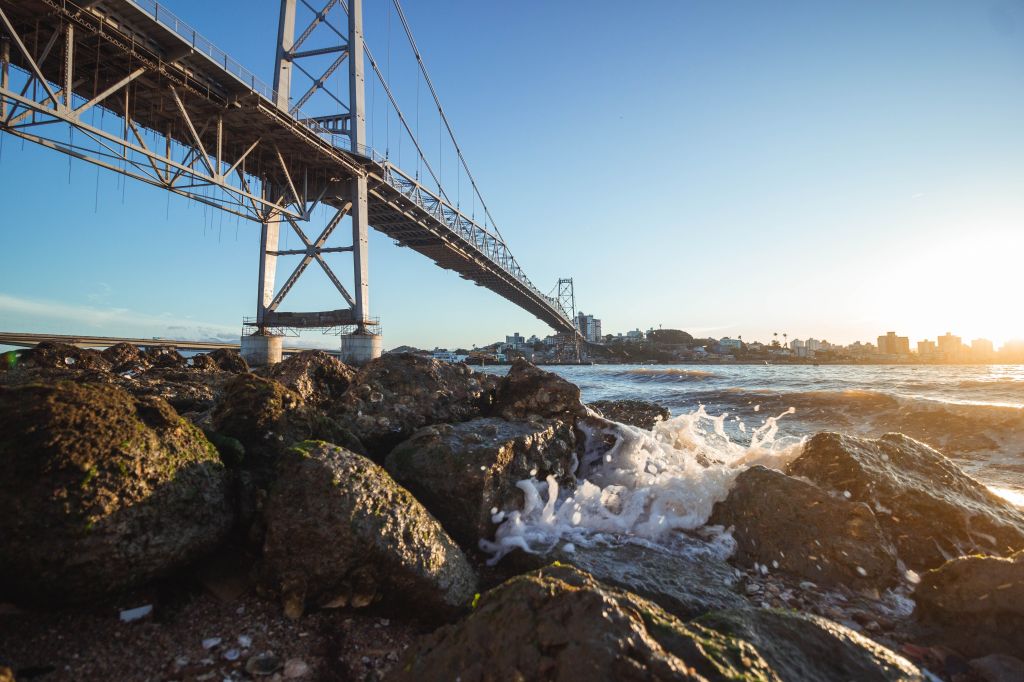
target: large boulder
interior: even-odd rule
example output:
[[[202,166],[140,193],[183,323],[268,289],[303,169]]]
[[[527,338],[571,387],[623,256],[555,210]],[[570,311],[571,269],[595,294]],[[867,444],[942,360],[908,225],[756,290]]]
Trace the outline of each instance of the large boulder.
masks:
[[[379,599],[441,617],[469,604],[476,588],[476,577],[465,556],[443,528],[410,493],[393,481],[383,469],[366,458],[328,443],[310,441],[299,444],[282,456],[280,470],[267,501],[263,574],[273,589],[281,594],[287,615],[296,617],[307,607],[350,605],[360,607]]]
[[[232,521],[224,470],[213,447],[198,429],[157,398],[137,398],[114,386],[64,383],[0,389],[0,590],[3,598],[19,601],[53,603],[86,601],[163,575],[213,549],[226,534]]]
[[[18,364],[25,368],[91,370],[110,371],[111,365],[98,350],[78,348],[72,345],[59,342],[41,342],[31,349],[20,354],[18,358]]]
[[[493,414],[511,420],[531,417],[571,419],[587,415],[589,410],[581,403],[579,387],[556,374],[542,370],[523,359],[517,359],[512,365],[507,375],[501,379],[494,396]]]
[[[142,352],[135,346],[126,342],[122,342],[109,347],[102,351],[102,356],[106,361],[110,363],[112,370],[118,373],[133,372],[137,372],[145,369],[148,364],[144,357]]]
[[[897,583],[900,577],[894,550],[880,528],[874,514],[865,503],[851,501],[840,495],[830,495],[814,485],[762,466],[754,466],[737,476],[726,500],[715,505],[709,523],[733,528],[733,536],[737,544],[735,560],[742,565],[751,566],[756,563],[793,574],[823,585],[861,587],[886,587]]]
[[[819,616],[772,609],[747,609],[712,613],[699,618],[695,622],[728,636],[737,638],[751,644],[763,657],[780,680],[802,681],[913,682],[926,681],[922,672],[908,660],[877,643],[843,626]]]
[[[480,418],[466,422],[425,427],[393,449],[386,459],[385,467],[394,478],[413,493],[463,546],[476,548],[480,539],[491,539],[495,527],[491,519],[496,512],[523,508],[524,495],[516,485],[521,479],[555,477],[561,485],[572,485],[575,456],[575,441],[572,427],[557,421],[510,422],[494,418]]]
[[[923,574],[914,594],[917,607],[915,615],[926,627],[932,639],[957,649],[970,656],[981,656],[992,652],[1019,656],[1024,650],[1024,550],[1008,558],[977,556],[959,557]]]
[[[347,391],[355,376],[355,371],[336,358],[322,351],[312,350],[293,355],[280,362],[266,368],[266,375],[299,394],[311,406],[325,407],[337,400]]]
[[[481,596],[472,613],[458,624],[441,628],[414,645],[386,678],[392,682],[410,680],[459,680],[467,682],[498,680],[549,680],[591,682],[618,680],[673,680],[695,682],[706,680],[778,680],[761,655],[747,643],[699,625],[685,624],[651,602],[630,593],[605,586],[574,567],[556,565],[512,579]]]
[[[642,400],[591,401],[588,406],[596,410],[604,417],[610,420],[648,430],[654,429],[655,424],[669,419],[670,413],[668,409],[656,403]]]
[[[223,348],[219,348],[206,355],[223,371],[234,373],[244,373],[250,371],[247,363],[238,350]]]
[[[462,422],[480,416],[489,404],[497,378],[491,375],[476,373],[463,364],[445,363],[432,359],[404,353],[385,355],[372,361],[359,370],[347,392],[334,404],[333,415],[362,441],[372,456],[381,462],[392,447],[411,436],[416,429],[430,424]]]
[[[1003,556],[1024,547],[1024,515],[960,469],[956,464],[926,445],[901,434],[887,434],[878,439],[866,439],[832,433],[820,433],[808,440],[803,452],[787,469],[788,474],[805,477],[818,485],[871,507],[882,529],[891,539],[904,563],[915,570],[935,568],[948,559],[965,554],[981,553]]]
[[[163,368],[183,368],[187,366],[187,359],[176,350],[176,348],[169,346],[153,346],[146,350],[144,354],[145,359],[154,367]]]
[[[270,464],[278,454],[297,442],[309,439],[322,439],[334,441],[360,451],[361,447],[347,432],[317,410],[309,409],[299,395],[276,382],[253,374],[237,374],[227,382],[211,413],[211,428],[219,434],[238,440],[245,449],[247,465],[259,467]]]

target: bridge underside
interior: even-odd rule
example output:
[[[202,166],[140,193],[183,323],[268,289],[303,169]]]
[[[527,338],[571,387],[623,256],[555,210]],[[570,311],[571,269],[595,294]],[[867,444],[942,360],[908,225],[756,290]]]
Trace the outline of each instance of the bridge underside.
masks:
[[[314,207],[328,201],[337,207],[346,199],[336,188],[349,186],[356,177],[367,177],[369,225],[403,245],[527,310],[559,332],[574,333],[574,325],[557,301],[541,293],[526,277],[502,239],[457,210],[450,203],[369,150],[352,150],[350,140],[309,120],[294,117],[273,104],[273,94],[251,74],[189,29],[167,24],[126,0],[82,0],[78,5],[62,0],[0,0],[4,36],[0,90],[0,130],[257,222],[286,219],[296,224],[310,221]],[[343,311],[309,314],[276,312],[276,324],[339,326],[356,322]],[[302,315],[320,315],[316,321]]]

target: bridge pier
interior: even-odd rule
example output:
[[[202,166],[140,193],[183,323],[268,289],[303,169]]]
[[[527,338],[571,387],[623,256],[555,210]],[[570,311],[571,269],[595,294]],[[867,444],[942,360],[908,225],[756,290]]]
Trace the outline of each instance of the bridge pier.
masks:
[[[241,352],[242,356],[250,366],[257,367],[264,366],[281,362],[283,355],[283,336],[256,333],[249,335],[243,335],[240,340]]]
[[[370,361],[379,357],[382,353],[382,335],[365,332],[358,332],[341,336],[341,360],[347,364],[357,366],[363,365]]]

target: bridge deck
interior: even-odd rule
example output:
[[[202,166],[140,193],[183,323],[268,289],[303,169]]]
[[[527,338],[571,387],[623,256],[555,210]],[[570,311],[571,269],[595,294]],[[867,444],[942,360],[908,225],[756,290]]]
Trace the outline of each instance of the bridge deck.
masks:
[[[541,293],[522,272],[503,240],[370,150],[351,150],[348,138],[278,109],[267,86],[155,2],[141,0],[0,0],[3,9],[36,59],[45,78],[55,85],[66,82],[61,55],[62,26],[74,25],[75,57],[70,80],[74,95],[87,103],[142,68],[122,96],[106,98],[96,106],[127,120],[154,138],[166,138],[169,157],[172,144],[203,148],[208,159],[215,157],[218,170],[237,163],[236,172],[254,185],[285,186],[280,169],[284,165],[287,185],[317,188],[364,173],[368,175],[370,226],[465,278],[491,290],[528,311],[558,331],[572,333],[575,327],[556,300]],[[10,62],[26,72],[32,67],[15,49]],[[163,178],[171,191],[173,167],[165,167]],[[184,124],[181,112],[187,106],[193,125]],[[0,127],[4,131],[24,135],[24,128]]]

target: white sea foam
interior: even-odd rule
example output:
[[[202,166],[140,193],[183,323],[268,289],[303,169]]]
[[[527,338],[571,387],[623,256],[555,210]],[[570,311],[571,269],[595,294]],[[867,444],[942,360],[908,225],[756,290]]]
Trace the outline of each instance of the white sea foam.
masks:
[[[749,445],[731,441],[724,429],[727,414],[711,416],[702,408],[656,424],[652,432],[621,424],[586,421],[579,425],[585,436],[584,454],[576,472],[577,484],[575,490],[561,490],[553,476],[542,481],[531,478],[516,483],[526,498],[521,510],[505,510],[494,516],[497,527],[494,541],[481,541],[480,547],[491,555],[491,565],[516,548],[531,553],[546,553],[562,542],[581,547],[597,542],[617,541],[650,542],[670,546],[675,545],[680,531],[695,531],[705,526],[715,503],[724,499],[737,474],[756,463],[779,469],[798,455],[804,440],[792,437],[778,438],[778,419],[794,412],[793,407],[777,417],[770,417],[752,433]],[[719,529],[704,529],[710,550],[726,557],[734,547],[731,536]]]

